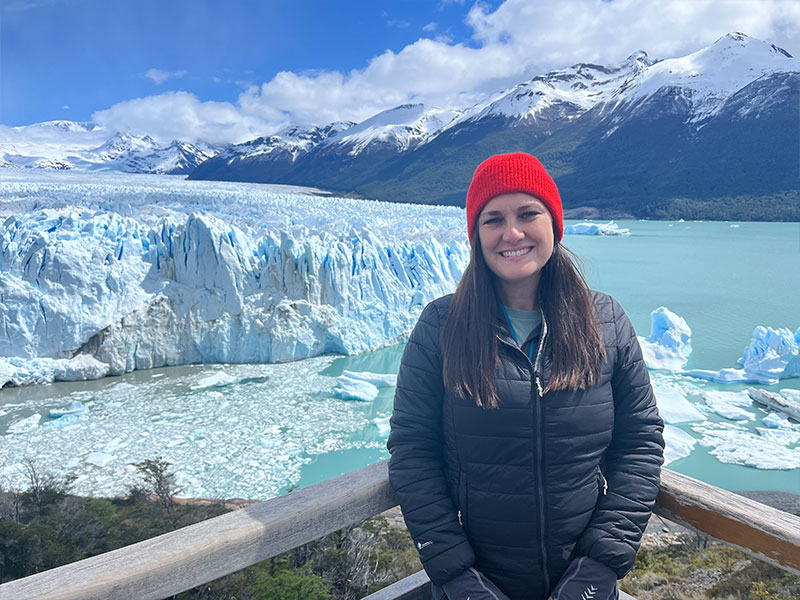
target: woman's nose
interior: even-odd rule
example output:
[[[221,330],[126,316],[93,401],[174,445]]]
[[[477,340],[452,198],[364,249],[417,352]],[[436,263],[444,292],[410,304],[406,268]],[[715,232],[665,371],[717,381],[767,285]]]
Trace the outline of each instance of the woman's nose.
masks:
[[[515,241],[520,239],[524,237],[524,233],[514,225],[510,225],[505,228],[503,233],[503,237],[504,241]]]

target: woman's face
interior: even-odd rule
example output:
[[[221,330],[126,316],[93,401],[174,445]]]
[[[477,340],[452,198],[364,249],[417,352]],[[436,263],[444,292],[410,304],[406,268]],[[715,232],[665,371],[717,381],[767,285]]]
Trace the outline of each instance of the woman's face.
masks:
[[[554,243],[554,234],[552,217],[544,204],[537,198],[527,193],[515,192],[494,197],[485,205],[478,218],[478,233],[484,259],[489,268],[504,286],[531,286],[534,293],[537,288],[541,270],[553,253]]]

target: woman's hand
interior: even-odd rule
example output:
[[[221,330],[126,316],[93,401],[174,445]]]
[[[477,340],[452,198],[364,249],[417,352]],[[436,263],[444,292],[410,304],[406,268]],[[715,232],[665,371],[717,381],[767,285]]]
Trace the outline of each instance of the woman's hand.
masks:
[[[614,600],[618,599],[617,580],[616,573],[603,564],[589,557],[583,556],[573,560],[553,592],[549,600],[584,600],[588,598],[595,600]]]
[[[443,585],[442,587],[447,595],[448,600],[510,600],[493,582],[473,567],[465,571],[459,576]]]

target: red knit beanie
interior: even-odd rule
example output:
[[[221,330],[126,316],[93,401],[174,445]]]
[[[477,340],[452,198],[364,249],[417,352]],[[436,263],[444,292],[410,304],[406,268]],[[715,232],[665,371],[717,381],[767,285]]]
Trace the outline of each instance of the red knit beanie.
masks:
[[[475,171],[467,194],[466,205],[469,238],[471,243],[476,221],[482,209],[493,198],[506,193],[523,192],[535,196],[546,206],[552,217],[558,241],[563,238],[563,213],[561,199],[555,183],[538,160],[528,153],[511,153],[492,156],[480,164]]]

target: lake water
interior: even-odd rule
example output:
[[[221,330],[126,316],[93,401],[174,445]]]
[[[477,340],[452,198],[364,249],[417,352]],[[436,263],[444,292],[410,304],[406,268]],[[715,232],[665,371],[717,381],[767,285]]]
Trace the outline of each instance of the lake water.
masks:
[[[161,454],[174,465],[186,496],[268,498],[293,485],[306,486],[387,457],[384,434],[374,422],[390,415],[394,388],[383,388],[372,403],[338,400],[330,392],[342,370],[396,373],[403,347],[396,346],[352,357],[323,357],[276,365],[198,365],[134,372],[118,378],[0,390],[0,486],[22,485],[21,463],[26,456],[48,470],[79,475],[74,488],[77,493],[103,495],[120,494],[137,478],[132,463]],[[632,229],[629,237],[567,236],[566,245],[583,257],[590,286],[614,295],[625,308],[640,335],[649,335],[651,310],[663,305],[684,318],[692,329],[693,352],[687,368],[713,369],[734,367],[756,326],[800,328],[800,224],[630,221],[618,225]],[[800,469],[762,469],[723,462],[730,459],[731,450],[690,423],[678,426],[700,441],[691,454],[670,464],[669,468],[731,490],[770,489],[800,493]],[[747,385],[726,386],[655,372],[654,381],[679,385],[706,415],[705,428],[754,436],[765,412],[750,406],[755,422],[736,424],[708,410],[701,400],[707,390],[739,391]],[[73,399],[89,407],[81,422],[66,428],[38,427],[27,433],[7,433],[7,426],[38,412],[44,424],[49,410],[66,408]],[[800,465],[800,447],[792,442],[775,449]],[[93,451],[113,458],[102,467],[86,462]],[[800,379],[790,379],[765,389],[800,388]],[[771,453],[769,444],[753,452]]]

